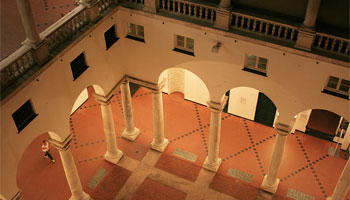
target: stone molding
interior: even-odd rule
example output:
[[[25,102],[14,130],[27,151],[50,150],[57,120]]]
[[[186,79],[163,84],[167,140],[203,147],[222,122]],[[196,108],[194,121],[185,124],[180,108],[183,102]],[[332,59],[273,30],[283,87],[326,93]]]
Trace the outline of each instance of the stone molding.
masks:
[[[208,101],[207,104],[208,104],[208,108],[213,112],[218,113],[222,112],[222,111],[224,108],[227,102],[228,98],[229,97],[225,96],[220,103],[212,101]]]
[[[98,104],[99,103],[101,105],[105,106],[110,104],[111,103],[111,99],[112,99],[114,95],[108,96],[98,95],[100,94],[94,93],[93,95],[94,97]]]
[[[52,138],[48,139],[49,143],[53,146],[57,148],[57,149],[61,151],[65,151],[69,149],[70,147],[70,145],[72,141],[72,134],[69,134],[63,141],[63,142],[53,139]]]
[[[292,130],[292,126],[291,126],[284,124],[280,123],[276,123],[275,128],[276,129],[278,134],[282,136],[287,136],[291,131]]]

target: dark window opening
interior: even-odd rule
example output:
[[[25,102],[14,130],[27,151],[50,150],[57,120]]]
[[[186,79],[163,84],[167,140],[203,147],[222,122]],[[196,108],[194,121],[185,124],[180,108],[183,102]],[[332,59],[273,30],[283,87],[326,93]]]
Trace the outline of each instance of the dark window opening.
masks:
[[[116,32],[115,25],[114,25],[104,33],[106,46],[106,50],[108,50],[113,44],[119,40],[119,39],[116,34]]]
[[[82,53],[70,63],[73,76],[73,81],[77,79],[88,67],[85,62],[85,59],[84,52]]]
[[[38,114],[36,114],[33,108],[32,104],[30,100],[29,100],[23,104],[19,109],[12,114],[12,117],[15,123],[18,130],[18,133],[26,127]]]

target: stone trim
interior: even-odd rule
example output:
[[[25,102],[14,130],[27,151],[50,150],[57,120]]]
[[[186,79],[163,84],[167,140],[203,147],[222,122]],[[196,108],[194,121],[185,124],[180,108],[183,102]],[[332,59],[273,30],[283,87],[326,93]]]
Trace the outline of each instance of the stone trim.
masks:
[[[111,103],[111,99],[112,99],[114,95],[113,94],[109,96],[106,96],[100,95],[96,93],[93,94],[93,95],[97,103],[99,103],[101,105],[105,106],[110,104]]]
[[[276,123],[275,128],[276,129],[278,134],[282,136],[286,136],[291,132],[292,128],[291,126],[284,124],[280,123]]]
[[[222,112],[222,111],[224,108],[227,102],[228,98],[226,95],[222,100],[221,102],[208,101],[207,103],[208,105],[207,107],[213,112],[218,113]]]
[[[21,200],[23,198],[23,194],[21,190],[17,190],[19,191],[10,199],[13,200]]]
[[[52,138],[48,139],[49,143],[53,146],[57,148],[57,149],[61,151],[65,151],[69,149],[70,147],[70,145],[72,141],[72,134],[69,134],[64,140],[63,142],[53,139]]]

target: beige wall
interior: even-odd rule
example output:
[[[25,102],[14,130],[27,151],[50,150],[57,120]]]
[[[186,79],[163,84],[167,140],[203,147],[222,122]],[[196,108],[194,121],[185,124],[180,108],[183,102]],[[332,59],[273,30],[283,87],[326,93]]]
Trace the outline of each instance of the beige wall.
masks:
[[[132,17],[127,8],[120,8],[118,12],[102,20],[84,39],[78,40],[48,64],[48,68],[37,77],[38,81],[33,81],[6,102],[2,102],[1,109],[1,193],[6,198],[12,197],[17,191],[16,180],[17,165],[22,154],[31,141],[41,134],[50,131],[56,133],[56,139],[64,139],[69,133],[69,117],[75,101],[81,92],[88,86],[94,84],[99,85],[107,94],[125,74],[150,82],[157,83],[161,72],[171,67],[177,67],[187,69],[198,76],[208,88],[211,100],[219,102],[227,90],[238,87],[251,87],[263,92],[275,103],[280,114],[279,119],[284,123],[289,123],[293,116],[303,111],[316,108],[332,111],[349,120],[349,101],[329,95],[321,93],[328,76],[333,75],[349,80],[350,73],[348,68],[320,61],[318,65],[314,59],[288,53],[283,56],[283,51],[261,45],[255,45],[254,40],[240,36],[167,18],[150,14],[141,15],[142,11],[132,11]],[[36,111],[39,115],[19,134],[12,119],[11,115],[28,99],[32,100]],[[242,70],[246,53],[258,55],[269,59],[267,77],[256,75]],[[195,46],[195,57],[173,51],[175,34],[193,38]],[[84,50],[87,63],[90,67],[74,82],[71,72],[70,62]],[[127,31],[127,22],[131,22],[145,26],[145,43],[140,42],[125,38]],[[120,40],[106,52],[104,38],[104,33],[108,28],[117,22],[117,33]],[[217,54],[211,53],[211,48],[217,41],[221,41],[223,45]]]
[[[243,117],[247,119],[254,120],[256,109],[259,92],[258,90],[251,88],[243,87],[239,87],[230,90],[230,96],[228,104],[228,112],[235,115]]]

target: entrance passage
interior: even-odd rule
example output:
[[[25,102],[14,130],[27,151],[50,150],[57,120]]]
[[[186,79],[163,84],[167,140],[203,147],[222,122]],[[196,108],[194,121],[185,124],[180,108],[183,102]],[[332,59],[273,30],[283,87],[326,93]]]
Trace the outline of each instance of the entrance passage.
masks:
[[[274,122],[276,111],[276,107],[272,101],[264,94],[260,92],[259,93],[258,98],[255,115],[254,121],[272,127]]]

